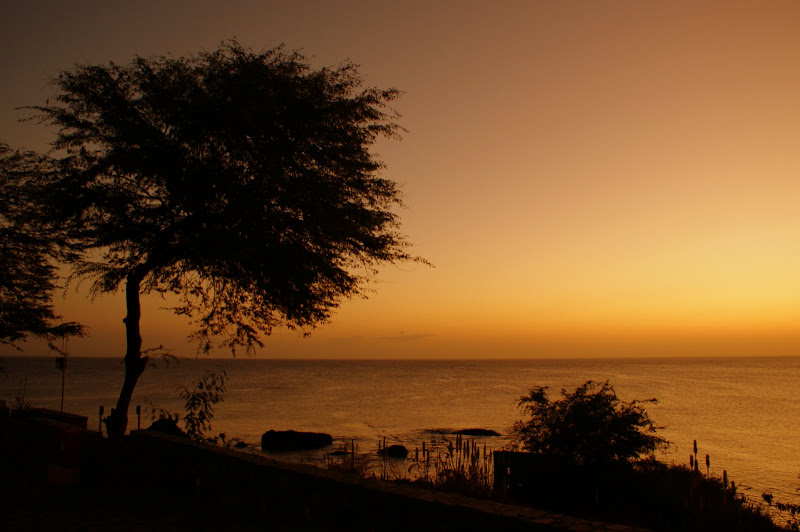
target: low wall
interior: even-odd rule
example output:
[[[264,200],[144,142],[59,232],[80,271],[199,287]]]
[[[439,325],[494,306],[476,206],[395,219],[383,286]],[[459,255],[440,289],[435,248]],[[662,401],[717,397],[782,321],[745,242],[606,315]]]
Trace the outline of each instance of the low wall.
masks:
[[[0,425],[0,452],[4,453],[4,457],[12,459],[17,470],[34,481],[60,486],[76,485],[82,481],[90,481],[103,470],[101,463],[106,461],[105,441],[99,433],[81,428],[80,416],[73,417],[57,415],[48,415],[54,411],[31,411],[20,417],[11,417],[4,415]]]
[[[557,507],[566,501],[578,508],[600,504],[605,497],[620,492],[622,486],[632,483],[633,470],[629,463],[599,465],[592,467],[575,465],[567,459],[551,456],[525,452],[494,451],[493,455],[494,463],[494,489],[496,494],[505,499],[543,505],[547,507]]]
[[[136,482],[167,494],[184,493],[244,513],[296,523],[301,527],[329,526],[334,528],[361,530],[510,530],[544,531],[564,530],[575,525],[577,521],[531,509],[527,509],[389,482],[357,478],[300,464],[288,464],[249,454],[199,444],[179,438],[146,431],[136,431],[130,434],[129,447],[131,472]]]
[[[87,429],[88,417],[86,416],[50,409],[35,407],[24,410],[23,418],[42,418],[60,422],[79,429]]]

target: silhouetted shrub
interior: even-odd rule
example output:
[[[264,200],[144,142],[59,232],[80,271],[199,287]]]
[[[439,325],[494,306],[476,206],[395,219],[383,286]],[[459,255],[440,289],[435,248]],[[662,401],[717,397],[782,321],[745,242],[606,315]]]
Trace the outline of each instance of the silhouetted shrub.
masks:
[[[519,400],[520,407],[531,416],[530,420],[517,422],[513,430],[518,444],[526,451],[564,458],[578,464],[593,464],[635,460],[645,455],[652,455],[656,449],[667,446],[667,441],[656,434],[661,427],[656,426],[649,417],[643,405],[647,403],[657,403],[656,399],[621,401],[608,381],[601,384],[589,380],[571,393],[561,389],[562,400],[550,401],[545,387],[535,387]]]
[[[187,436],[197,441],[202,441],[215,444],[221,441],[223,445],[234,444],[238,441],[237,437],[228,441],[224,433],[211,437],[206,437],[206,431],[210,431],[212,427],[211,422],[214,416],[214,405],[223,401],[228,377],[225,370],[209,371],[202,375],[191,389],[184,385],[178,387],[179,395],[184,401],[184,412],[183,420],[185,432],[178,427],[179,415],[168,411],[156,404],[148,401],[148,409],[154,422],[149,429],[169,434],[181,436]]]

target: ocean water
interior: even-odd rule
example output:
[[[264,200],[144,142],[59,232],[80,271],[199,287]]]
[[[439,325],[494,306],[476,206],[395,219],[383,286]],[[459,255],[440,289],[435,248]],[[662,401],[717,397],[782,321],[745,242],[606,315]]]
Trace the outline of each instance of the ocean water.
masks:
[[[381,438],[413,448],[443,432],[470,427],[490,428],[507,435],[514,422],[524,417],[515,402],[533,386],[549,386],[554,397],[563,388],[572,389],[587,380],[610,381],[623,400],[657,398],[659,402],[647,408],[651,418],[664,428],[661,434],[673,443],[662,459],[668,462],[688,463],[693,440],[698,440],[698,456],[710,455],[711,473],[721,475],[723,470],[755,500],[766,490],[779,500],[798,503],[800,463],[800,403],[799,399],[800,357],[779,358],[708,358],[568,360],[439,360],[331,361],[239,359],[189,359],[149,368],[140,379],[132,405],[153,403],[177,413],[183,410],[176,391],[179,385],[191,386],[206,370],[225,369],[230,377],[224,402],[217,406],[212,431],[243,439],[257,449],[263,431],[290,429],[329,432],[340,442],[356,440],[362,452],[375,449]],[[98,427],[98,407],[112,408],[122,381],[122,360],[70,357],[66,378],[64,409],[90,417],[90,427]],[[60,408],[61,377],[53,358],[5,357],[0,362],[7,370],[0,377],[0,399],[11,402],[19,395],[41,407]],[[508,436],[482,439],[490,448],[499,449],[510,443]],[[136,428],[137,420],[132,407],[129,428]]]

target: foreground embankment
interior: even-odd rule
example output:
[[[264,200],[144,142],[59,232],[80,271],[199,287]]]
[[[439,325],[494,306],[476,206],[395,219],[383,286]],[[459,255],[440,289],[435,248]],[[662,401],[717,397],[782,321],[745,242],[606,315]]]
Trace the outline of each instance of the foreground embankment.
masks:
[[[480,530],[552,531],[567,530],[631,531],[631,527],[585,521],[543,511],[470,498],[402,484],[353,477],[300,464],[286,464],[260,457],[147,431],[136,431],[120,442],[109,441],[82,426],[80,416],[59,419],[57,414],[38,410],[21,419],[2,416],[0,428],[4,474],[2,484],[4,530],[220,530]]]

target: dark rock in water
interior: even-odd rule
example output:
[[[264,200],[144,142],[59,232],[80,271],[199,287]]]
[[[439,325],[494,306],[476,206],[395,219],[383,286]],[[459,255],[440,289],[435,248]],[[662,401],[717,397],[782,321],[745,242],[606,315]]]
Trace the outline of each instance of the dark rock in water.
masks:
[[[337,450],[329,453],[327,454],[330,456],[347,456],[351,454],[349,451],[341,450]]]
[[[402,445],[391,445],[391,446],[384,448],[379,451],[380,454],[386,456],[393,458],[406,458],[408,454],[408,451],[406,447]]]
[[[316,449],[330,445],[334,442],[331,435],[323,433],[309,432],[298,432],[293,430],[285,431],[280,431],[270,430],[263,434],[261,441],[262,450],[289,451]]]
[[[455,432],[457,434],[468,436],[500,436],[501,434],[496,431],[490,429],[476,428],[471,428],[467,429],[462,429]]]
[[[187,434],[177,426],[177,422],[172,419],[165,418],[154,421],[147,430],[150,430],[174,436],[188,438]]]
[[[242,441],[238,441],[234,446],[236,448],[240,449],[245,448],[248,446],[247,443],[246,443]]]

